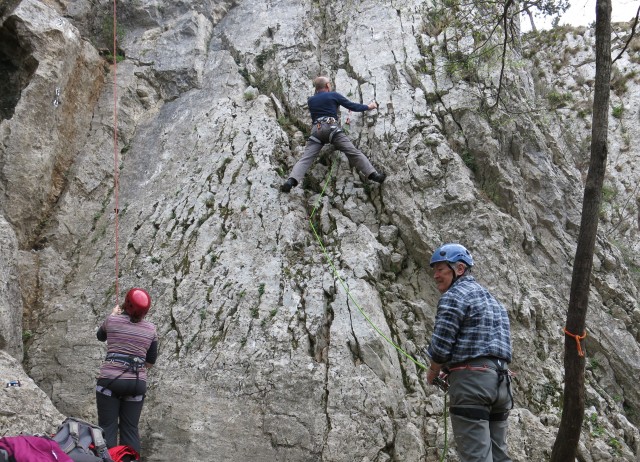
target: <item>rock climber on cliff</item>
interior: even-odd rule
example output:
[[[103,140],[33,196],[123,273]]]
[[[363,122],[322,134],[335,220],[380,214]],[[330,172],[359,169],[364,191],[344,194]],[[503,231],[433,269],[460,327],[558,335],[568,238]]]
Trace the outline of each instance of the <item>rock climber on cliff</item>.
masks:
[[[443,371],[448,372],[451,420],[457,448],[461,462],[507,462],[511,460],[508,455],[506,441],[508,425],[507,420],[513,401],[510,384],[511,380],[507,366],[512,357],[509,317],[505,309],[488,290],[478,284],[469,272],[474,263],[469,251],[462,245],[453,243],[443,245],[434,252],[430,262],[437,288],[442,294],[438,304],[431,344],[425,350],[431,361],[427,375],[428,382],[433,383]]]
[[[158,338],[155,325],[145,319],[151,305],[151,298],[145,290],[140,288],[133,288],[128,291],[122,308],[116,306],[97,331],[98,340],[107,342],[107,355],[99,371],[96,389],[96,394],[99,426],[104,429],[107,447],[114,448],[118,443],[118,432],[121,445],[130,447],[140,454],[141,446],[138,425],[142,410],[147,387],[147,371],[155,364],[158,350]]]
[[[332,144],[339,150],[345,153],[351,163],[370,180],[381,183],[385,180],[386,174],[378,172],[364,154],[355,147],[347,135],[341,130],[337,113],[339,105],[356,112],[363,112],[377,108],[377,104],[373,102],[366,105],[353,102],[342,95],[332,90],[330,80],[324,76],[319,76],[314,79],[315,94],[307,100],[312,122],[312,132],[307,141],[303,155],[295,165],[288,179],[281,187],[282,192],[288,193],[293,187],[297,186],[325,144]]]

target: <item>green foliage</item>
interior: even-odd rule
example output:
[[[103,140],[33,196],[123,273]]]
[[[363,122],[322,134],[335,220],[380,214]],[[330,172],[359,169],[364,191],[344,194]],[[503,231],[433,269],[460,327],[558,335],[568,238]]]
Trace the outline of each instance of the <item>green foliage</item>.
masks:
[[[500,203],[500,191],[499,182],[494,178],[485,178],[481,185],[481,190],[486,194],[487,198],[493,202],[494,204],[499,205]]]
[[[369,183],[368,181],[363,184],[363,189],[365,193],[368,197],[370,195],[372,190],[370,182]]]
[[[246,91],[245,91],[243,96],[244,96],[245,101],[251,101],[255,99],[255,93],[252,91],[248,90]]]
[[[476,173],[477,169],[477,166],[475,158],[470,152],[469,150],[465,149],[461,155],[462,159],[465,164],[472,172]]]
[[[601,197],[603,202],[608,203],[612,202],[618,194],[617,189],[614,187],[605,183],[602,187]]]
[[[599,437],[603,435],[605,431],[604,427],[599,423],[598,415],[594,412],[595,413],[590,414],[588,420],[591,427],[591,435],[595,437]]]
[[[519,21],[522,11],[526,10],[537,16],[552,16],[559,17],[569,6],[569,0],[528,0],[521,2],[468,2],[464,0],[429,0],[421,3],[424,20],[422,32],[432,37],[438,37],[438,42],[448,59],[442,69],[452,78],[474,83],[479,81],[483,70],[496,67],[521,68],[525,63],[512,57],[520,55]],[[484,97],[491,106],[496,99],[502,100],[504,96],[498,93],[513,91],[501,82],[494,89],[494,95]],[[561,42],[570,28],[561,31],[556,39],[550,37],[551,43]],[[430,55],[423,44],[420,48],[422,57]],[[425,66],[420,63],[415,67],[418,72],[425,72]],[[552,33],[541,35],[546,40]],[[474,39],[471,45],[467,40],[470,36]],[[511,54],[512,49],[517,54]]]
[[[103,57],[108,61],[113,63],[114,27],[114,20],[113,16],[110,12],[106,12],[102,20],[96,40],[96,48],[110,50]],[[115,28],[116,43],[122,43],[125,36],[125,27],[118,21]],[[116,52],[116,61],[119,62],[125,58],[121,53]]]
[[[25,343],[29,341],[33,336],[33,332],[30,330],[27,329],[22,332],[22,339],[23,343]]]
[[[416,71],[422,74],[433,74],[433,71],[425,59],[419,59],[414,67]]]
[[[612,69],[611,84],[611,88],[616,95],[621,97],[627,93],[628,87],[627,85],[629,81],[634,79],[638,74],[636,70],[632,70],[628,73],[624,74],[615,67]]]
[[[547,382],[542,385],[541,395],[541,399],[544,403],[549,397],[553,400],[555,399],[553,399],[556,395],[556,387],[553,383],[549,382]]]
[[[617,106],[614,106],[612,109],[612,116],[618,119],[622,118],[622,117],[624,110],[624,106],[625,105],[621,104]]]
[[[287,117],[282,115],[277,118],[278,125],[279,124],[286,131],[290,129],[292,124],[291,120]]]
[[[623,409],[627,417],[633,422],[637,422],[636,419],[636,414],[637,414],[634,408],[629,405],[625,400],[622,404]]]
[[[622,454],[621,451],[622,446],[620,442],[615,438],[611,438],[608,443],[611,448],[612,455],[619,456]]]
[[[257,67],[261,70],[263,70],[266,63],[268,61],[274,58],[276,53],[275,47],[270,49],[264,50],[259,54],[255,57]]]
[[[114,61],[113,56],[111,52],[108,53],[104,55],[104,57],[105,60],[111,63]],[[125,56],[121,54],[118,54],[116,57],[116,63],[118,63],[122,62],[125,58]]]
[[[567,103],[573,100],[573,95],[569,92],[561,93],[555,90],[551,90],[546,96],[550,106],[553,108],[565,107]]]
[[[450,77],[468,81],[477,81],[478,77],[477,66],[475,62],[474,56],[457,52],[450,54],[449,59],[445,65],[445,71]]]
[[[587,110],[583,109],[579,109],[576,115],[578,118],[583,119],[587,118],[587,117],[589,113]]]
[[[529,8],[533,7],[545,16],[553,17],[558,18],[569,8],[570,4],[568,0],[530,0],[525,3]]]

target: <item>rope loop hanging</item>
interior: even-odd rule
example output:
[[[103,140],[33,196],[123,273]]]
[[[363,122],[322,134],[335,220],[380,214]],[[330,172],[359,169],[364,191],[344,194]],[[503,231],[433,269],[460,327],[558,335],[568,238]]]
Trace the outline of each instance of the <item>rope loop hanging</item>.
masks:
[[[574,334],[568,331],[566,327],[563,329],[565,334],[566,335],[575,339],[577,348],[578,356],[582,357],[584,356],[584,352],[581,346],[580,342],[586,338],[586,330],[584,331],[582,335],[580,335]]]

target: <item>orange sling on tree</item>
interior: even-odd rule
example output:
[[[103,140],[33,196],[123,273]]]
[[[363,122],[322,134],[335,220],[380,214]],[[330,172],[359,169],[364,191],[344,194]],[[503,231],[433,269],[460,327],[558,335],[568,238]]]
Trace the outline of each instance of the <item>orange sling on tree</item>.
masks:
[[[583,335],[579,336],[581,335],[574,334],[568,331],[566,327],[564,329],[564,333],[569,336],[575,339],[577,347],[578,355],[579,356],[584,356],[584,351],[582,350],[580,341],[586,338],[586,331],[584,331]]]

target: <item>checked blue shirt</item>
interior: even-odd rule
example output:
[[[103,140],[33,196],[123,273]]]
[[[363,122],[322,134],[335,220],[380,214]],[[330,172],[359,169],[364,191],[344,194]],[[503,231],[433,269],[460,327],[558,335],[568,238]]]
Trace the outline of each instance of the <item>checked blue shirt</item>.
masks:
[[[441,297],[438,304],[433,335],[430,344],[426,350],[426,354],[435,362],[449,365],[463,363],[474,358],[490,356],[511,362],[512,356],[509,318],[505,309],[486,289],[476,282],[472,276],[467,275],[459,278]]]

